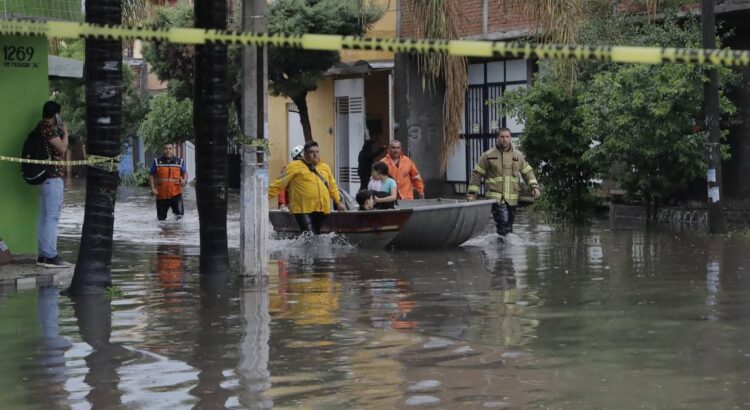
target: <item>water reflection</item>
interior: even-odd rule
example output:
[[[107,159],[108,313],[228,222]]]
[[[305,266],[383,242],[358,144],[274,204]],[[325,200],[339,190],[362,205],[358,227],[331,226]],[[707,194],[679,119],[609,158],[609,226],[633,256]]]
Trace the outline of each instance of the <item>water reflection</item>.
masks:
[[[89,390],[85,397],[92,408],[112,408],[121,406],[123,393],[120,387],[120,375],[117,370],[126,362],[137,358],[140,355],[124,347],[119,343],[111,343],[112,323],[111,301],[107,295],[90,296],[80,297],[73,299],[73,309],[81,339],[91,348],[90,353],[84,358],[88,371],[83,381],[88,386]]]
[[[410,408],[428,406],[440,408],[733,408],[748,404],[750,284],[744,271],[750,263],[746,242],[600,222],[587,226],[552,225],[534,221],[522,214],[510,239],[502,243],[489,234],[460,249],[420,252],[355,249],[330,236],[317,242],[275,241],[271,246],[278,261],[270,264],[268,289],[245,286],[237,277],[203,278],[198,274],[195,238],[178,227],[157,227],[166,243],[116,242],[113,281],[125,294],[107,303],[98,300],[85,312],[80,302],[58,297],[53,289],[0,296],[0,403],[55,408],[103,406],[137,408]]]
[[[233,325],[232,314],[232,308],[229,302],[231,298],[236,298],[236,290],[228,287],[228,277],[224,275],[202,275],[200,279],[200,305],[198,310],[196,326],[198,331],[194,341],[194,350],[186,363],[199,370],[196,384],[189,392],[199,399],[194,408],[203,409],[224,408],[228,403],[228,399],[233,396],[233,389],[229,386],[230,378],[226,371],[235,367],[237,354],[236,350],[240,342],[240,334]]]
[[[270,322],[268,288],[248,286],[240,289],[241,309],[243,331],[239,351],[239,360],[237,371],[240,377],[241,389],[239,396],[239,402],[242,407],[253,409],[267,409],[273,407],[273,401],[267,397],[266,392],[271,387],[269,365]]]
[[[55,406],[65,407],[67,396],[65,385],[67,378],[65,353],[70,349],[71,345],[70,341],[60,335],[60,331],[58,323],[59,318],[58,297],[59,292],[55,286],[44,286],[38,290],[38,312],[40,331],[40,348],[38,352],[38,361],[40,368],[40,379],[35,381],[44,393],[40,395],[35,394],[29,399],[30,404],[34,403],[38,404],[51,403]]]

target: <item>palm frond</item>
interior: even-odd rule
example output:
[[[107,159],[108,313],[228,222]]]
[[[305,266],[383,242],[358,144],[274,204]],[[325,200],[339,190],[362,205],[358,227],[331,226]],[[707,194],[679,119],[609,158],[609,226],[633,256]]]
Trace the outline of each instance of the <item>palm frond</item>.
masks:
[[[535,34],[540,36],[544,42],[548,42],[558,44],[576,44],[577,35],[581,24],[584,20],[585,14],[585,7],[584,0],[508,0],[520,6],[527,18],[531,21],[534,26]],[[647,0],[650,1],[659,1],[657,0]]]
[[[467,60],[463,57],[455,57],[442,54],[420,54],[417,58],[418,69],[422,75],[422,85],[424,90],[428,92],[434,92],[438,80],[445,84],[445,92],[443,104],[443,142],[439,160],[441,173],[445,171],[447,163],[453,148],[460,140],[459,130],[465,101],[465,94],[468,87],[467,66]],[[454,39],[460,38],[460,31],[461,23],[465,20],[458,1],[454,0],[414,0],[412,4],[417,35],[421,38]]]

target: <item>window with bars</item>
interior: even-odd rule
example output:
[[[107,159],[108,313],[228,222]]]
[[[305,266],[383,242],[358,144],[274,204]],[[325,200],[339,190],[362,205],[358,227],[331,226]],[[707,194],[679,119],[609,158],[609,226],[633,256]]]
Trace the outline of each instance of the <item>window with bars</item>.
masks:
[[[528,61],[523,59],[513,60],[488,61],[469,64],[467,71],[469,86],[466,93],[464,112],[460,131],[461,135],[461,140],[449,159],[447,171],[447,182],[453,182],[457,193],[465,193],[467,180],[480,155],[495,144],[497,132],[502,126],[510,129],[515,139],[523,133],[523,125],[515,118],[503,115],[496,105],[487,102],[498,100],[506,91],[526,87],[528,79]]]

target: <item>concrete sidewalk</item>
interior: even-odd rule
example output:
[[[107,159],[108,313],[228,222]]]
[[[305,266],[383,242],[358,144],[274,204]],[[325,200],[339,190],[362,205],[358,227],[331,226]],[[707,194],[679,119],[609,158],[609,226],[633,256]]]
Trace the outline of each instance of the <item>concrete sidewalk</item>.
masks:
[[[55,285],[61,288],[67,288],[70,284],[74,271],[75,265],[62,268],[47,268],[36,265],[36,257],[31,255],[14,255],[10,263],[0,265],[0,287],[12,287],[18,290],[33,289],[42,286]]]

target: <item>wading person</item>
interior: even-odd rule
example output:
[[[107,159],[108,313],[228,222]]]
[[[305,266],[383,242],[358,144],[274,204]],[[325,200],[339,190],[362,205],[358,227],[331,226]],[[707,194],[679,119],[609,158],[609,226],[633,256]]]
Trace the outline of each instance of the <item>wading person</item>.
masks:
[[[64,190],[63,178],[64,174],[64,167],[60,165],[49,166],[47,178],[40,184],[40,207],[37,228],[37,236],[38,252],[37,265],[53,268],[70,266],[60,258],[57,252],[57,228],[63,202]],[[68,135],[67,128],[60,117],[61,105],[53,101],[48,101],[43,105],[42,118],[37,125],[37,133],[43,140],[50,160],[61,161],[68,148]]]
[[[325,216],[331,212],[331,199],[336,205],[337,209],[345,210],[340,197],[338,187],[329,166],[321,161],[319,147],[317,142],[312,141],[305,144],[302,161],[293,161],[287,165],[280,178],[273,182],[269,188],[269,198],[275,198],[280,192],[288,187],[289,197],[289,210],[294,216],[302,232],[311,232],[316,235],[320,233],[321,226]]]
[[[149,180],[152,193],[156,198],[157,217],[159,221],[165,220],[167,216],[167,212],[171,208],[176,220],[181,219],[184,213],[183,198],[182,199],[183,188],[186,184],[188,175],[184,161],[174,155],[175,151],[175,146],[171,142],[163,145],[163,154],[160,158],[155,158],[151,166]]]
[[[424,183],[416,166],[411,159],[402,153],[401,141],[394,140],[390,142],[388,155],[381,161],[387,165],[388,169],[388,173],[396,182],[398,190],[398,199],[410,200],[414,199],[413,191],[416,189],[420,199],[424,199]]]
[[[521,174],[528,185],[532,186],[532,195],[536,198],[540,195],[539,185],[531,167],[526,161],[523,154],[518,150],[514,148],[511,142],[511,131],[506,128],[500,128],[498,136],[496,146],[482,154],[471,175],[467,190],[467,200],[474,200],[480,189],[480,184],[483,177],[487,192],[486,197],[497,200],[492,206],[492,215],[496,225],[497,233],[503,237],[512,232],[516,208],[519,196],[520,188],[518,175]]]

